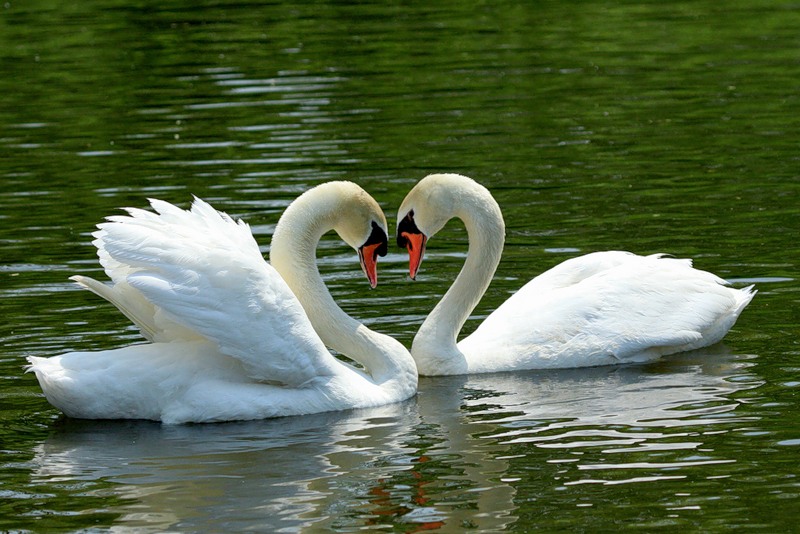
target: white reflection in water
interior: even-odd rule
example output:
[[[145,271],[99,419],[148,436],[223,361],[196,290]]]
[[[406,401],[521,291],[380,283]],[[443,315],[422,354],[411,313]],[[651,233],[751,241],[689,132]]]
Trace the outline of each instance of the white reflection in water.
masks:
[[[735,461],[701,452],[703,436],[725,430],[713,426],[738,421],[731,393],[759,385],[744,358],[728,355],[718,346],[717,351],[691,354],[646,367],[604,368],[422,379],[417,399],[374,409],[241,423],[169,427],[146,423],[64,421],[64,426],[36,448],[33,475],[36,483],[104,482],[101,492],[125,500],[110,510],[121,515],[118,525],[167,529],[294,531],[306,526],[342,530],[403,523],[425,528],[474,526],[491,532],[515,523],[515,486],[521,479],[508,475],[511,464],[528,461],[561,464],[575,474],[552,485],[576,487],[587,484],[649,483],[684,478],[683,468]],[[642,451],[688,451],[681,461],[643,460]],[[597,464],[569,454],[590,448],[610,461]],[[613,461],[633,451],[637,462]],[[649,472],[669,468],[663,475]],[[613,471],[623,476],[602,476]],[[692,431],[700,424],[705,432]]]

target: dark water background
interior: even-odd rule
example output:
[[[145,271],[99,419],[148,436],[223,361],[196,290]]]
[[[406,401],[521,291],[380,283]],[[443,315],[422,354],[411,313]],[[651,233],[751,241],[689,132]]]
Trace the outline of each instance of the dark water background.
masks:
[[[0,530],[62,531],[385,530],[572,530],[791,531],[800,522],[798,294],[800,180],[800,4],[780,1],[576,2],[299,3],[155,2],[9,0],[0,11]],[[187,206],[193,194],[250,223],[265,253],[275,223],[285,206],[303,190],[330,179],[355,179],[379,200],[392,224],[401,199],[417,180],[434,170],[470,174],[492,190],[503,209],[508,228],[507,247],[496,278],[474,317],[480,319],[535,274],[578,254],[611,248],[689,257],[739,286],[755,283],[760,292],[722,345],[643,366],[423,379],[416,399],[380,409],[234,424],[169,427],[140,422],[83,422],[63,419],[45,400],[33,376],[22,374],[25,356],[117,347],[141,339],[120,313],[66,281],[71,273],[100,274],[90,236],[93,226],[122,206],[144,206],[150,196]],[[351,251],[331,238],[319,250],[321,268],[335,298],[353,315],[408,344],[419,324],[452,280],[464,257],[466,235],[454,224],[431,242],[422,275],[412,284],[400,249],[380,262],[380,287],[370,292]]]

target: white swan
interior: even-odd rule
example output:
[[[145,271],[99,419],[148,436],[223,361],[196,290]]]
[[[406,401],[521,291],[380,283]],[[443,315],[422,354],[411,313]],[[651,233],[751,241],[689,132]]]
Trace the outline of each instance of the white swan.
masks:
[[[490,283],[501,256],[504,238],[504,221],[499,207],[487,189],[468,177],[452,174],[436,174],[425,177],[408,193],[398,212],[397,244],[408,249],[411,278],[416,277],[428,239],[455,216],[463,221],[469,236],[469,252],[463,268],[452,285],[421,326],[414,339],[411,351],[421,375],[442,375],[544,368],[565,368],[649,361],[667,354],[696,349],[721,340],[756,293],[751,286],[740,291],[725,286],[725,281],[710,273],[692,268],[690,260],[669,259],[657,254],[644,257],[625,252],[601,252],[570,259],[530,281],[493,312],[471,335],[457,343],[457,335]]]
[[[375,286],[377,255],[387,253],[386,221],[381,208],[361,187],[349,182],[329,182],[305,192],[286,209],[274,232],[270,253],[272,265],[265,262],[247,224],[235,221],[197,198],[188,212],[160,200],[150,201],[157,213],[129,208],[129,216],[110,217],[94,235],[100,261],[114,284],[106,285],[81,275],[72,279],[112,303],[138,326],[150,343],[99,352],[75,352],[48,358],[32,357],[28,359],[49,402],[71,417],[96,419],[127,418],[159,420],[165,423],[206,422],[255,419],[382,405],[406,399],[414,395],[417,383],[416,368],[409,352],[394,339],[370,330],[337,307],[316,268],[315,253],[320,237],[331,228],[356,249],[371,285]],[[363,371],[336,359],[326,348],[325,344],[365,366]]]

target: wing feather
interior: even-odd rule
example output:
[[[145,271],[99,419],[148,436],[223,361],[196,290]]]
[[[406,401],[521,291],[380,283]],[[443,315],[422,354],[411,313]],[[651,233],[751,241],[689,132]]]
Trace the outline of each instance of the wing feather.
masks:
[[[498,339],[505,339],[509,363],[527,354],[545,361],[590,364],[593,358],[610,358],[617,361],[636,361],[645,360],[678,350],[689,350],[718,341],[752,297],[751,288],[736,290],[728,287],[724,280],[711,273],[692,268],[690,261],[655,255],[644,257],[622,252],[606,252],[587,255],[569,260],[533,279],[487,317],[474,333],[463,341],[464,347],[477,352]]]
[[[333,358],[319,339],[299,302],[277,271],[264,260],[248,225],[216,210],[196,197],[189,211],[160,200],[150,200],[155,213],[138,209],[127,209],[128,216],[114,216],[98,226],[95,242],[104,269],[115,284],[125,284],[143,296],[154,308],[154,319],[161,317],[174,322],[217,344],[222,352],[239,360],[251,378],[298,387],[314,377],[333,373]]]

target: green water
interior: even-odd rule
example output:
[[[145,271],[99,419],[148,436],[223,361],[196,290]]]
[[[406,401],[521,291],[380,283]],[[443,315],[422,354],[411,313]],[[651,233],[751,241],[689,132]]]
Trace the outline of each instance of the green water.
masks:
[[[414,530],[723,531],[787,532],[800,522],[800,444],[797,268],[800,255],[800,8],[781,1],[577,2],[297,3],[64,2],[11,0],[0,7],[0,359],[0,530],[71,531]],[[25,356],[117,347],[141,340],[121,314],[66,281],[74,272],[102,276],[90,243],[93,226],[122,206],[144,206],[149,196],[187,205],[193,193],[251,224],[264,252],[282,208],[306,188],[330,179],[354,179],[378,199],[391,221],[408,188],[434,170],[461,172],[489,186],[502,207],[508,228],[507,246],[497,276],[467,330],[534,275],[572,256],[609,248],[689,257],[739,287],[755,283],[760,292],[721,345],[646,366],[423,379],[416,399],[380,409],[224,425],[165,427],[152,423],[67,421],[45,401],[34,377],[22,373]],[[422,273],[412,284],[399,248],[380,263],[380,287],[370,292],[351,250],[331,238],[319,250],[321,269],[335,298],[353,315],[408,344],[421,321],[454,278],[467,249],[464,228],[455,223],[430,242]]]

